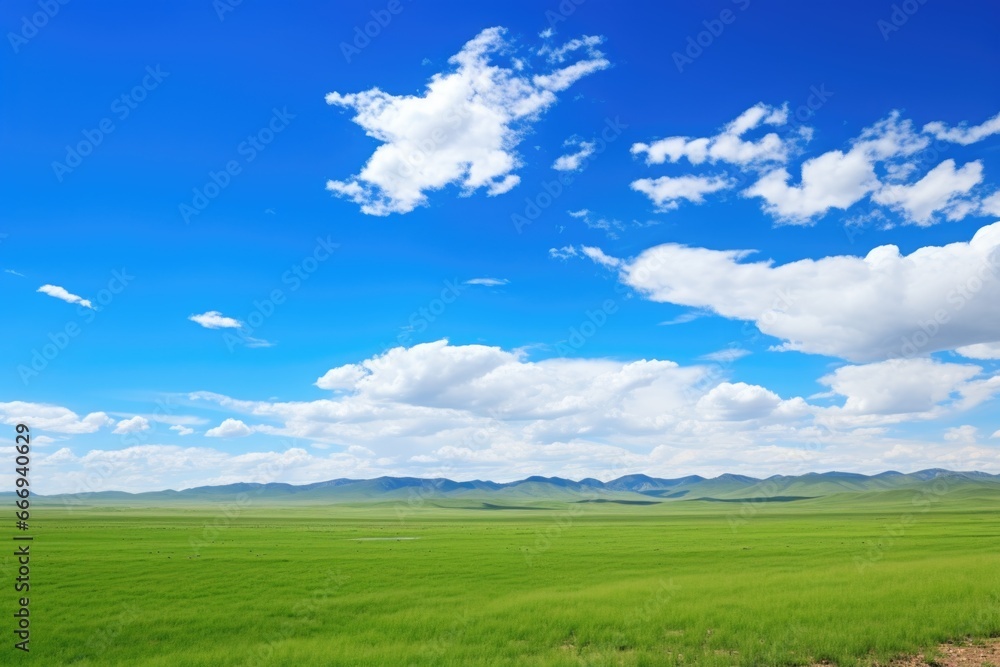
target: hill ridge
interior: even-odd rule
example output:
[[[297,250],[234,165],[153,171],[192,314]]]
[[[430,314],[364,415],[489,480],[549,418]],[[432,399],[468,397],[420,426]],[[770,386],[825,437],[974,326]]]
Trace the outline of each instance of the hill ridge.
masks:
[[[481,498],[515,500],[557,500],[604,499],[669,501],[673,500],[726,499],[732,500],[777,497],[808,497],[926,487],[943,481],[1000,486],[1000,475],[976,471],[955,471],[933,468],[906,473],[887,471],[871,475],[834,471],[805,473],[797,475],[776,475],[760,478],[727,472],[712,478],[690,475],[674,478],[661,478],[635,472],[605,482],[591,477],[576,480],[555,476],[534,475],[508,482],[498,482],[477,479],[458,481],[442,477],[382,476],[369,479],[340,478],[298,485],[282,482],[242,482],[145,492],[105,491],[70,494],[38,495],[44,499],[141,500],[211,500],[250,494],[276,499],[329,500],[412,500],[416,498]]]

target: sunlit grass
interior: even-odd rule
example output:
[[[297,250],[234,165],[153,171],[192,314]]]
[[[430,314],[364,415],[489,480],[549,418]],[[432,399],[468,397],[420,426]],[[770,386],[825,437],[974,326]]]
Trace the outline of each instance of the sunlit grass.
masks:
[[[913,491],[747,506],[700,502],[637,506],[552,504],[546,511],[478,510],[424,506],[407,509],[400,521],[396,504],[284,508],[251,503],[222,521],[219,507],[47,509],[38,511],[32,566],[32,652],[26,663],[42,665],[485,665],[803,665],[826,659],[842,665],[865,664],[929,647],[949,638],[1000,634],[1000,494],[958,488],[926,506],[915,505]],[[3,596],[3,617],[11,619],[13,596]],[[360,540],[356,537],[417,537],[411,540]]]

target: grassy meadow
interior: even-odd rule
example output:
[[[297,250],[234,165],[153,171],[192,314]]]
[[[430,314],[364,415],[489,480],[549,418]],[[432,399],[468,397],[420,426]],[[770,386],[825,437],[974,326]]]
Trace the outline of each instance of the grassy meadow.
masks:
[[[31,577],[32,653],[3,652],[10,664],[175,667],[273,665],[807,665],[821,661],[862,666],[933,646],[949,638],[1000,634],[1000,492],[972,486],[936,495],[910,490],[840,495],[789,502],[676,501],[650,505],[532,501],[518,508],[466,500],[279,506],[248,498],[240,502],[139,507],[122,504],[68,509],[59,505],[36,508]],[[11,619],[13,595],[3,596],[3,617]],[[11,557],[0,561],[10,579]]]

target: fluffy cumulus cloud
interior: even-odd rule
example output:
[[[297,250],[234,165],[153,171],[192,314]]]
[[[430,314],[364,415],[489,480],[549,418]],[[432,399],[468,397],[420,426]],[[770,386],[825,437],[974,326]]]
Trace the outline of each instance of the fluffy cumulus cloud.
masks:
[[[632,155],[645,156],[646,164],[676,163],[684,159],[695,165],[721,162],[739,165],[748,165],[771,162],[784,163],[789,157],[790,143],[774,132],[770,132],[756,140],[745,140],[744,135],[748,132],[764,126],[780,127],[788,122],[788,105],[778,108],[760,103],[750,108],[724,127],[719,133],[711,137],[694,138],[683,136],[674,136],[647,143],[635,143],[631,149]]]
[[[443,340],[404,348],[395,348],[377,357],[331,369],[316,381],[318,387],[338,392],[335,398],[302,403],[274,403],[241,401],[210,394],[196,394],[193,398],[215,402],[227,409],[282,423],[280,434],[316,440],[365,445],[390,437],[418,450],[445,446],[481,447],[492,441],[544,443],[587,438],[606,440],[652,434],[682,423],[702,392],[696,385],[706,377],[707,366],[682,367],[668,360],[617,361],[604,359],[553,359],[531,362],[520,352],[479,345],[454,346]]]
[[[205,437],[229,438],[240,437],[248,435],[252,433],[252,429],[246,425],[243,421],[231,418],[226,418],[219,426],[209,429],[205,433]]]
[[[957,347],[956,351],[963,356],[973,359],[992,360],[1000,360],[1000,341],[996,342]]]
[[[78,304],[86,308],[93,309],[93,305],[90,301],[68,291],[64,287],[48,284],[40,286],[36,291],[61,300],[71,304]]]
[[[992,133],[995,119],[974,128],[947,129],[942,123],[929,123],[919,132],[910,121],[894,111],[886,118],[863,130],[846,151],[833,150],[803,161],[799,182],[793,185],[788,169],[781,168],[768,172],[743,192],[746,196],[762,198],[764,209],[782,222],[793,224],[809,224],[833,209],[845,210],[869,196],[873,205],[898,213],[903,223],[927,226],[945,220],[959,220],[971,215],[988,215],[990,206],[974,189],[984,181],[982,165],[978,160],[957,166],[954,159],[944,160],[923,172],[924,154],[934,138],[968,145]]]
[[[875,212],[896,214],[902,223],[927,226],[946,220],[959,220],[969,216],[997,215],[1000,207],[997,193],[981,193],[984,181],[983,164],[978,160],[959,165],[953,158],[934,164],[930,149],[933,140],[969,145],[1000,132],[1000,114],[977,126],[962,125],[952,128],[940,122],[927,123],[921,130],[897,111],[861,131],[844,149],[834,149],[804,159],[796,168],[792,162],[812,135],[811,128],[789,125],[787,109],[758,104],[743,113],[714,136],[696,138],[678,136],[632,145],[633,154],[644,157],[648,165],[687,163],[694,167],[705,165],[729,167],[727,172],[673,175],[632,181],[632,189],[647,194],[660,211],[672,210],[682,198],[700,204],[706,194],[733,187],[738,182],[752,179],[742,196],[761,200],[763,210],[782,224],[811,224],[832,210],[845,211],[867,199]],[[756,139],[746,139],[745,133],[769,126],[773,130]],[[673,194],[677,187],[688,193],[697,185],[696,198]]]
[[[823,354],[855,361],[873,361],[887,358],[920,356],[943,350],[960,348],[973,355],[990,356],[1000,337],[1000,231],[1000,222],[981,228],[970,241],[924,247],[904,256],[895,245],[875,247],[865,257],[839,256],[802,260],[776,266],[770,261],[746,261],[752,250],[715,250],[668,244],[652,247],[628,262],[602,254],[591,257],[603,266],[620,269],[620,279],[651,300],[709,310],[723,317],[754,322],[762,332],[782,340],[779,349]]]
[[[564,147],[574,148],[575,150],[559,157],[553,163],[552,168],[558,171],[578,171],[582,169],[590,157],[594,154],[596,147],[596,141],[584,141],[578,138],[571,138],[564,143]]]
[[[939,121],[931,122],[924,126],[923,131],[940,140],[965,145],[970,145],[996,134],[1000,134],[1000,112],[980,125],[969,127],[967,123],[956,127],[949,127],[944,123]]]
[[[480,345],[453,345],[443,340],[402,348],[327,371],[315,383],[328,394],[315,400],[275,402],[196,392],[190,400],[236,414],[204,435],[230,438],[255,432],[271,444],[262,451],[231,453],[208,446],[186,447],[152,444],[83,453],[66,447],[38,459],[47,492],[109,489],[144,490],[249,481],[311,482],[342,477],[373,477],[385,474],[508,480],[533,474],[610,478],[634,472],[671,476],[693,473],[710,475],[736,470],[752,474],[839,469],[874,471],[902,467],[998,468],[1000,453],[969,441],[966,429],[925,442],[898,439],[886,431],[892,424],[958,416],[1000,394],[1000,378],[971,363],[948,363],[923,357],[841,366],[818,380],[828,391],[823,406],[755,384],[733,380],[718,362],[685,366],[663,359],[552,358],[533,361],[523,351]]]
[[[843,405],[825,410],[821,416],[825,424],[868,426],[938,418],[955,411],[974,407],[992,398],[1000,389],[1000,376],[985,375],[981,367],[970,364],[943,363],[929,358],[893,359],[869,364],[845,366],[820,379],[820,383],[828,386],[834,394],[844,397]]]
[[[698,400],[697,409],[708,418],[730,421],[742,421],[769,416],[783,402],[778,395],[763,387],[740,382],[735,384],[726,382],[715,387]]]
[[[764,209],[782,221],[790,223],[806,223],[831,209],[845,210],[879,188],[880,182],[875,170],[876,164],[913,155],[926,148],[930,144],[930,139],[915,132],[911,121],[901,118],[898,112],[893,112],[887,118],[864,130],[847,151],[834,150],[806,160],[802,163],[800,182],[792,185],[790,172],[783,167],[769,172],[744,192],[747,196],[763,198]]]
[[[201,392],[191,396],[265,423],[255,431],[338,447],[348,453],[368,450],[386,469],[433,475],[462,470],[462,476],[515,477],[519,474],[610,475],[636,471],[716,466],[717,470],[774,466],[787,469],[872,466],[869,471],[899,464],[884,457],[900,443],[883,435],[887,425],[958,414],[985,401],[1000,391],[1000,380],[977,366],[915,359],[843,366],[819,380],[828,388],[833,405],[816,405],[800,397],[784,397],[764,386],[728,380],[716,364],[682,366],[668,360],[554,359],[531,361],[521,352],[480,345],[453,345],[442,341],[392,349],[379,356],[333,368],[316,381],[318,387],[336,392],[329,398],[300,402],[252,401]],[[943,442],[908,444],[926,464],[947,453]]]
[[[669,211],[678,208],[682,200],[698,204],[703,203],[706,195],[731,187],[731,182],[722,176],[662,176],[657,178],[644,178],[633,181],[630,186],[633,190],[645,194],[655,205],[657,210],[661,212]]]
[[[979,436],[977,427],[969,425],[964,425],[953,427],[946,430],[944,434],[944,439],[950,442],[966,444],[973,444],[977,442]]]
[[[15,401],[0,404],[0,418],[6,424],[28,424],[34,430],[46,431],[64,434],[78,434],[93,433],[104,427],[112,425],[116,422],[103,412],[92,412],[81,418],[78,414],[64,407],[48,404]]]
[[[118,422],[112,434],[121,435],[136,433],[149,430],[151,425],[148,420],[141,416],[136,416],[129,419],[124,419]]]
[[[971,202],[962,198],[982,181],[982,164],[978,161],[970,162],[957,169],[955,161],[950,159],[940,163],[919,180],[911,184],[888,184],[879,189],[872,197],[873,201],[899,211],[909,220],[920,226],[928,226],[935,221],[935,214],[942,213],[948,220],[957,220],[965,217],[970,212]]]
[[[757,103],[727,125],[715,136],[695,138],[684,136],[673,136],[647,143],[642,142],[634,143],[630,150],[634,156],[643,156],[647,166],[686,161],[692,165],[728,163],[743,169],[756,170],[769,165],[784,164],[800,142],[811,134],[807,128],[800,128],[784,138],[772,131],[754,140],[745,138],[746,133],[765,127],[781,127],[788,123],[787,105],[779,108]],[[646,194],[660,212],[676,209],[683,200],[698,204],[704,203],[706,195],[733,187],[737,181],[723,174],[687,175],[635,179],[629,186],[635,191]]]
[[[181,436],[185,436],[190,435],[194,433],[193,429],[189,427],[177,424],[169,427],[169,431],[170,430],[177,432]]]
[[[334,194],[357,203],[365,214],[378,215],[409,212],[427,201],[427,192],[457,184],[465,194],[484,188],[489,196],[505,193],[517,185],[520,177],[515,173],[521,163],[515,149],[532,122],[557,101],[557,95],[583,77],[608,67],[610,63],[597,48],[602,38],[589,36],[558,46],[547,44],[538,52],[548,60],[545,71],[532,74],[526,60],[514,58],[508,67],[493,62],[495,57],[514,51],[502,28],[488,28],[464,45],[449,61],[452,70],[432,76],[423,95],[393,95],[376,88],[357,93],[328,93],[326,103],[355,111],[353,121],[381,143],[358,174],[345,180],[329,180],[326,188]]]

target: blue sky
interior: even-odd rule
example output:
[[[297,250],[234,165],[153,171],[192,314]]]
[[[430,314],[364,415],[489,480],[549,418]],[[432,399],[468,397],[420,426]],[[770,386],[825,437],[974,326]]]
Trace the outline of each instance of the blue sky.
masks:
[[[181,1],[159,8],[114,1],[94,5],[51,2],[8,2],[3,9],[3,180],[8,186],[0,249],[0,285],[8,305],[0,380],[0,420],[30,423],[38,437],[35,476],[42,491],[142,490],[236,481],[304,481],[389,474],[510,479],[530,474],[611,477],[638,471],[661,475],[946,468],[999,470],[1000,321],[998,280],[1000,129],[995,32],[1000,9],[977,3],[841,3],[797,6],[753,0],[696,3],[518,2],[462,7],[440,2],[276,3]]]

